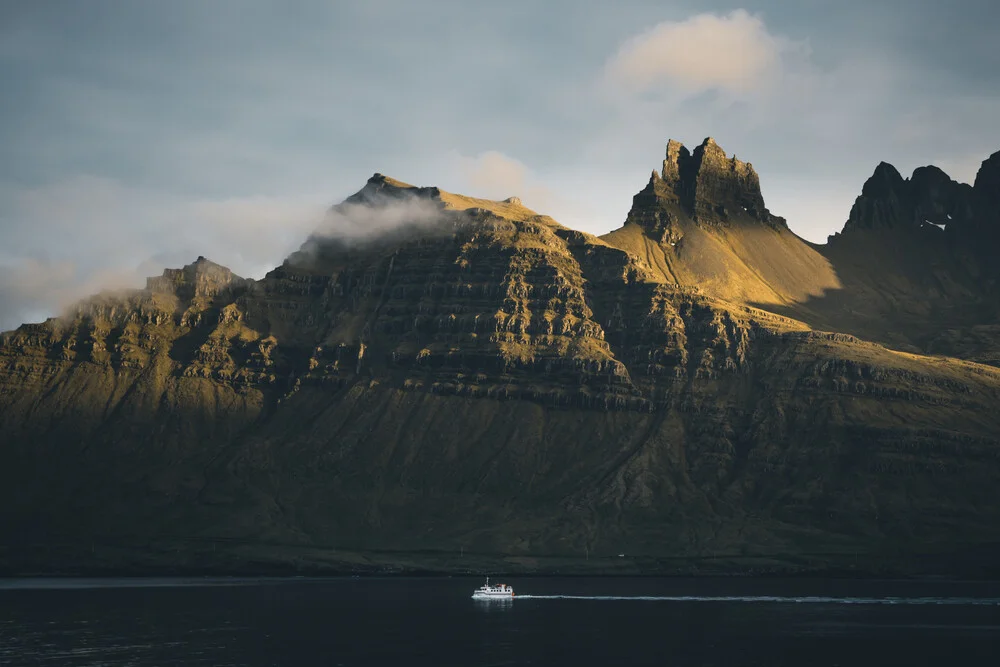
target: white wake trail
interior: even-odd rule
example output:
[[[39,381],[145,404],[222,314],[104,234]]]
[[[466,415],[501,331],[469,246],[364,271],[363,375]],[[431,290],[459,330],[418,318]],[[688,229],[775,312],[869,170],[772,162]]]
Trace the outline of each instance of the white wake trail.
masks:
[[[630,601],[678,602],[720,602],[830,604],[893,605],[948,605],[971,606],[1000,606],[1000,598],[953,598],[931,597],[909,598],[896,597],[876,598],[808,596],[801,597],[779,596],[595,596],[573,595],[526,595],[516,595],[515,599],[563,600]]]

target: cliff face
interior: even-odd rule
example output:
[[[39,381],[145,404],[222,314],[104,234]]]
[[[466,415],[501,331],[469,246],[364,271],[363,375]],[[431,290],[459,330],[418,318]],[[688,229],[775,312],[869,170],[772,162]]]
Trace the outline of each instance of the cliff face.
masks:
[[[957,183],[935,166],[920,167],[907,180],[891,165],[882,162],[863,186],[842,232],[834,235],[824,247],[803,242],[765,208],[754,171],[734,158],[730,158],[709,138],[691,154],[678,142],[669,142],[664,166],[635,197],[624,226],[601,238],[644,259],[659,281],[693,289],[730,303],[745,303],[801,321],[811,328],[848,334],[917,354],[943,354],[995,365],[1000,364],[1000,297],[997,267],[992,251],[1000,237],[1000,207],[995,203],[1000,160],[996,155],[984,161],[974,186]]]
[[[245,280],[204,259],[149,280],[146,289],[87,300],[66,316],[0,336],[0,521],[12,538],[0,553],[10,568],[59,568],[71,563],[217,564],[387,562],[461,568],[449,559],[461,550],[514,557],[508,567],[541,568],[548,559],[628,554],[661,571],[666,558],[768,559],[795,568],[806,558],[827,564],[883,562],[896,569],[914,566],[899,551],[956,550],[997,539],[1000,509],[990,499],[1000,479],[1000,370],[958,358],[922,356],[810,326],[811,301],[841,286],[835,266],[766,211],[754,170],[707,141],[691,154],[672,141],[663,168],[637,196],[625,227],[601,239],[571,230],[511,199],[496,203],[414,186],[377,174],[355,195],[331,210],[331,224],[260,281]],[[906,183],[881,167],[885,188],[866,187],[880,220],[903,208]],[[947,193],[920,204],[929,212]],[[928,171],[941,193],[951,186]]]
[[[890,230],[915,232],[922,229],[934,228],[947,233],[969,234],[974,228],[977,214],[981,213],[980,190],[968,185],[955,182],[937,167],[929,166],[916,169],[910,179],[904,179],[893,166],[882,162],[864,186],[860,197],[856,200],[844,229],[844,234],[864,230]]]
[[[663,182],[675,193],[685,210],[696,222],[720,224],[744,218],[772,225],[784,225],[784,220],[771,215],[765,206],[760,190],[759,178],[751,164],[742,162],[735,157],[730,158],[710,136],[691,153],[681,144],[673,140],[669,141],[662,171]]]
[[[995,154],[983,162],[974,186],[957,183],[935,166],[920,167],[906,180],[890,164],[880,164],[856,201],[843,231],[831,237],[823,252],[843,277],[844,294],[815,306],[827,328],[848,327],[854,333],[884,341],[910,351],[955,356],[1000,366],[1000,299],[998,266],[993,254],[1000,236],[1000,202],[997,198],[1000,157]],[[863,315],[869,325],[850,315],[847,311]],[[876,326],[884,326],[884,333],[877,332]]]
[[[992,210],[994,215],[1000,210],[1000,150],[985,160],[982,164],[975,180],[974,189],[987,211]]]
[[[668,142],[661,172],[653,172],[647,186],[635,196],[627,221],[639,225],[658,241],[676,243],[683,235],[680,223],[684,217],[703,226],[723,226],[756,223],[777,227],[785,226],[785,220],[772,215],[765,206],[760,190],[759,178],[751,164],[742,162],[735,157],[730,158],[710,136],[692,152],[674,139]]]
[[[1000,153],[996,153],[982,163],[973,186],[956,182],[935,166],[918,167],[909,179],[904,179],[894,167],[883,161],[864,185],[861,196],[856,200],[842,234],[835,235],[831,240],[838,241],[843,237],[871,230],[891,230],[909,234],[930,233],[936,241],[946,238],[960,245],[970,246],[993,239],[1000,224]]]

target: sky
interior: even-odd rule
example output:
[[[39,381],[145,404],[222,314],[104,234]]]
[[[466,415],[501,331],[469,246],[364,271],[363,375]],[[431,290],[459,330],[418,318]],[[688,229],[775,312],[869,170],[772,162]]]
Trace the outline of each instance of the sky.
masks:
[[[668,138],[693,147],[709,136],[758,170],[767,206],[803,238],[819,243],[841,228],[862,185],[880,161],[892,162],[905,176],[918,166],[936,163],[958,181],[972,182],[981,161],[1000,148],[1000,6],[993,0],[748,1],[590,0],[421,1],[101,0],[5,0],[0,12],[0,331],[52,316],[79,298],[106,288],[141,287],[146,277],[204,256],[257,279],[301,245],[327,208],[358,190],[375,171],[418,185],[495,199],[519,195],[526,205],[574,228],[600,234],[622,226],[634,195],[661,164]]]

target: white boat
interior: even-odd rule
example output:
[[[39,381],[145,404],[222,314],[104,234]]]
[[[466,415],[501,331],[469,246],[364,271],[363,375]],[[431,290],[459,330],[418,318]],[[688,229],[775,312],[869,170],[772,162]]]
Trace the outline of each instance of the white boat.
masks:
[[[475,590],[472,596],[475,599],[509,599],[514,597],[514,592],[512,588],[506,584],[498,584],[490,585],[489,580],[487,576],[486,584]]]

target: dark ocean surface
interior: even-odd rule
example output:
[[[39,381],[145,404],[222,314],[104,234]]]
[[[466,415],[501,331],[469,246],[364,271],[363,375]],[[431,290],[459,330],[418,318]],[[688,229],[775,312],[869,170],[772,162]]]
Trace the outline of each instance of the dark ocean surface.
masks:
[[[482,579],[450,578],[238,579],[48,579],[0,580],[0,666],[45,666],[204,665],[277,666],[322,665],[433,665],[437,666],[548,665],[781,666],[1000,665],[1000,583],[815,580],[793,579],[495,578],[492,582],[512,584],[518,596],[508,601],[474,601],[470,596]]]

